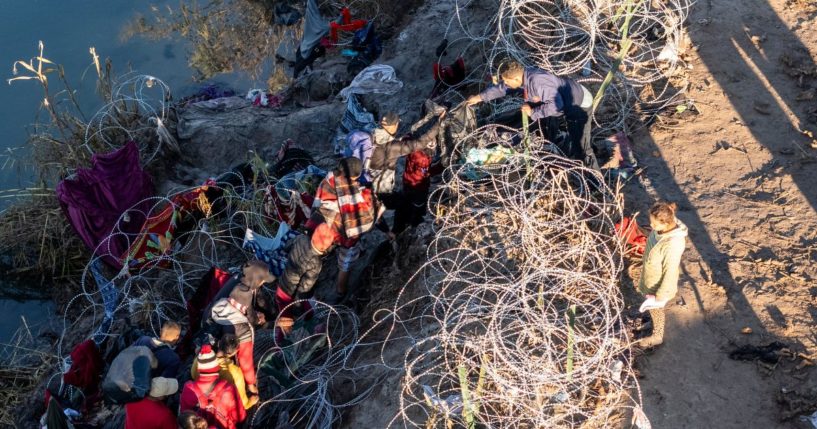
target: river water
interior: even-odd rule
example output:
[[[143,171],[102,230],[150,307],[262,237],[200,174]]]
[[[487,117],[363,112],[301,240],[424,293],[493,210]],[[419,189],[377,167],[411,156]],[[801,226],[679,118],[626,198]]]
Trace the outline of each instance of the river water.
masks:
[[[89,47],[94,46],[100,58],[111,57],[115,73],[124,73],[129,67],[138,72],[155,76],[167,83],[176,98],[193,89],[192,72],[187,65],[187,45],[177,40],[156,42],[138,38],[122,41],[119,36],[124,25],[138,13],[148,14],[151,4],[161,7],[166,4],[177,8],[178,1],[91,0],[0,0],[0,75],[3,79],[0,89],[0,128],[4,132],[0,142],[0,174],[0,190],[18,189],[31,186],[33,173],[16,162],[12,163],[7,154],[14,153],[16,158],[25,157],[25,142],[30,124],[34,123],[42,98],[42,90],[36,81],[16,81],[9,85],[5,80],[12,77],[12,63],[17,60],[28,60],[38,54],[37,41],[42,40],[45,46],[44,57],[64,66],[67,78],[76,91],[85,114],[91,116],[101,105],[95,94],[95,73],[92,69]],[[0,343],[6,343],[21,324],[21,316],[25,316],[27,323],[35,327],[51,317],[54,305],[49,301],[37,300],[16,300],[6,297],[11,285],[0,283]],[[58,86],[58,78],[54,73],[49,80],[53,86]],[[3,198],[0,207],[10,200]],[[25,71],[18,67],[21,74]]]

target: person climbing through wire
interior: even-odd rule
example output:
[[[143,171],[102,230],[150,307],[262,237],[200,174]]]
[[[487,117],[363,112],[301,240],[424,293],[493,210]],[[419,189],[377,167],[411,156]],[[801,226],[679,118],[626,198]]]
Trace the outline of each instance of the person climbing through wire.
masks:
[[[148,336],[141,336],[133,345],[147,347],[152,351],[158,362],[158,365],[154,372],[153,376],[158,377],[175,378],[178,374],[180,363],[180,359],[174,348],[179,341],[181,332],[181,327],[177,322],[169,320],[163,323],[161,329],[159,338]]]
[[[236,386],[228,381],[219,377],[220,366],[217,357],[210,344],[204,343],[201,348],[196,358],[198,376],[184,385],[180,399],[180,413],[187,411],[193,411],[198,415],[206,420],[210,428],[235,429],[237,425],[244,421],[247,415]]]
[[[362,172],[362,164],[359,159],[352,157],[340,159],[337,167],[321,182],[316,193],[313,213],[305,228],[313,230],[322,223],[329,225],[334,232],[339,270],[334,293],[324,299],[331,304],[337,304],[345,299],[352,264],[360,257],[360,237],[375,227],[386,233],[389,227],[380,219],[384,209],[369,189],[359,185],[358,180]]]
[[[257,395],[256,374],[253,356],[254,334],[255,327],[265,324],[265,317],[263,312],[259,311],[259,307],[266,307],[258,303],[263,294],[261,290],[264,285],[275,281],[275,277],[269,272],[269,267],[265,262],[258,260],[250,260],[242,268],[242,275],[232,282],[225,285],[216,297],[209,311],[209,318],[205,331],[216,331],[213,336],[218,337],[225,333],[235,335],[239,341],[237,356],[237,362],[243,374],[250,395]]]
[[[296,318],[302,315],[308,315],[311,310],[309,302],[313,295],[313,288],[320,274],[322,267],[322,258],[332,249],[337,235],[327,223],[322,223],[315,228],[311,235],[306,234],[296,237],[289,248],[286,266],[276,291],[275,300],[279,313],[276,323],[276,335],[281,336],[289,332]],[[301,300],[295,304],[296,299]]]
[[[649,211],[649,217],[652,230],[648,236],[645,251],[643,257],[642,270],[638,284],[638,291],[643,295],[645,299],[640,308],[640,312],[648,311],[652,320],[652,334],[640,340],[639,344],[645,348],[655,347],[663,343],[665,324],[665,306],[676,295],[678,286],[681,258],[685,248],[688,229],[675,215],[676,207],[675,203],[658,202]]]
[[[440,120],[445,116],[446,110],[441,108],[439,112],[433,112],[425,117],[413,127],[416,131],[422,128],[435,116],[440,119],[424,132],[416,136],[410,134],[400,138],[396,137],[400,124],[400,118],[395,112],[389,112],[382,116],[379,128],[375,128],[371,134],[360,131],[351,132],[347,140],[347,149],[345,156],[359,158],[363,162],[362,184],[371,186],[377,195],[381,197],[392,194],[395,186],[397,160],[401,157],[422,149],[436,149],[440,124]]]
[[[480,93],[467,99],[469,106],[494,100],[505,96],[509,90],[522,89],[524,102],[521,107],[521,112],[535,122],[534,129],[538,128],[549,141],[557,143],[559,128],[562,119],[566,119],[569,141],[560,148],[565,155],[571,158],[583,161],[586,166],[598,170],[599,166],[591,145],[589,112],[592,106],[593,96],[585,87],[571,79],[560,77],[536,67],[525,67],[515,60],[500,66],[499,75],[501,82],[486,89]]]

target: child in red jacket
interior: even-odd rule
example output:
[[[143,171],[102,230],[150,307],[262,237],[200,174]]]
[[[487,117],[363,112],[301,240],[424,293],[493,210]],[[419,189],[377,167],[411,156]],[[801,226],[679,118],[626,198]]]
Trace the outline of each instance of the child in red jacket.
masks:
[[[180,412],[191,410],[206,420],[211,428],[228,429],[235,429],[237,425],[245,420],[246,412],[236,387],[226,380],[219,379],[219,364],[210,344],[204,344],[197,357],[197,363],[199,375],[197,379],[187,382],[184,386],[180,400]]]

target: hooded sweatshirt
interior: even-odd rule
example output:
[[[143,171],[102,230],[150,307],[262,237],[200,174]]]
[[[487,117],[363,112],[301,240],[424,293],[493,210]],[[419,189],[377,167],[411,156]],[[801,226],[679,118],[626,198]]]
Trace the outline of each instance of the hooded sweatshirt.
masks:
[[[648,237],[643,259],[643,269],[639,284],[639,292],[645,295],[655,295],[657,301],[668,301],[676,295],[680,269],[681,258],[685,249],[688,232],[686,225],[676,218],[677,228],[663,234],[652,231]]]

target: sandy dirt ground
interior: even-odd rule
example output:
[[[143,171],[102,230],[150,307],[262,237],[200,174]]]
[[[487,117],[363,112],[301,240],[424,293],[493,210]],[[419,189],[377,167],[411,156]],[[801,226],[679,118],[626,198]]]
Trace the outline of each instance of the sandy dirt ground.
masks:
[[[817,335],[812,327],[817,321],[817,271],[813,263],[817,257],[817,149],[812,148],[812,139],[801,131],[817,131],[816,117],[815,2],[772,0],[727,1],[701,0],[693,8],[687,26],[691,48],[687,51],[689,94],[699,115],[671,115],[631,135],[643,173],[625,188],[626,206],[629,213],[640,212],[640,223],[647,224],[644,213],[657,198],[678,202],[679,217],[689,228],[688,248],[683,260],[679,295],[668,310],[666,345],[639,358],[643,404],[654,428],[740,428],[811,427],[794,416],[817,410],[817,402],[807,401],[791,406],[778,401],[781,397],[790,399],[816,384],[814,369],[804,358],[817,352]],[[400,390],[399,374],[391,374],[374,389],[374,394],[344,417],[344,427],[384,427],[394,415]],[[783,360],[775,366],[731,360],[728,353],[743,344],[763,345],[780,340],[802,356]],[[433,8],[445,9],[443,1],[417,11],[426,20],[415,18],[405,31],[434,31]],[[399,68],[399,59],[385,60]],[[376,408],[378,413],[362,412]],[[401,48],[398,40],[392,48]]]

